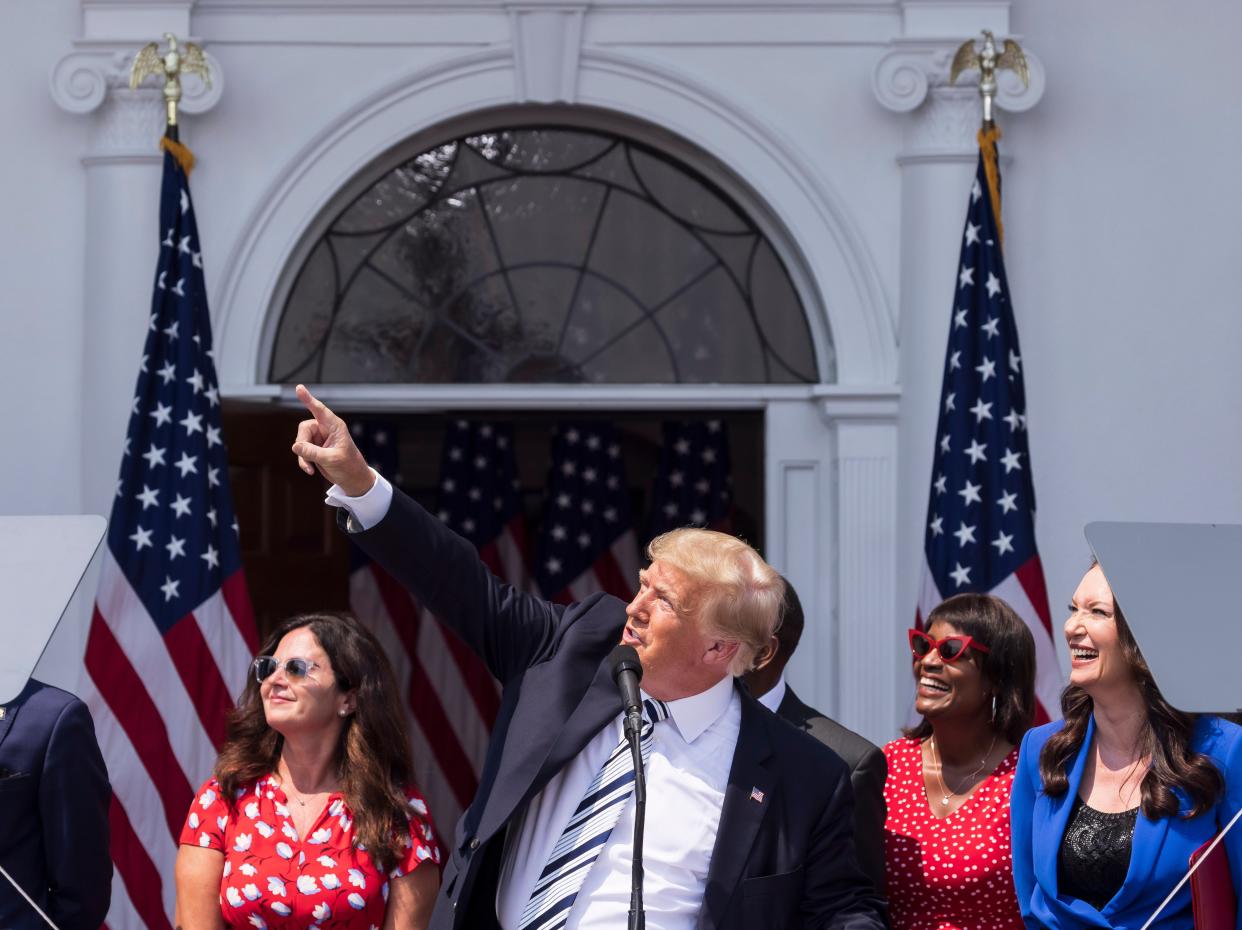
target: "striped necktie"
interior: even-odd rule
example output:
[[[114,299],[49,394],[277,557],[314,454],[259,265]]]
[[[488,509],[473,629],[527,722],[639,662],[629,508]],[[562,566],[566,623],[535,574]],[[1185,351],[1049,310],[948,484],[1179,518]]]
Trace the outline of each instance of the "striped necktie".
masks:
[[[591,782],[553,849],[535,885],[522,915],[519,930],[556,930],[565,926],[569,913],[590,869],[604,846],[633,792],[635,778],[628,741],[624,737]],[[668,718],[669,710],[663,702],[647,698],[643,703],[643,722],[640,732],[640,751],[645,766],[650,755],[655,724]]]

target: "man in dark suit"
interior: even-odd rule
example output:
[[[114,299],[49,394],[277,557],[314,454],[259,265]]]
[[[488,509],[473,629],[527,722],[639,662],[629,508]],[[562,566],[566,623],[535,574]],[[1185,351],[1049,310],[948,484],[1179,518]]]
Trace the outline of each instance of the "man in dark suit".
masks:
[[[110,901],[112,868],[109,852],[108,812],[111,794],[106,771],[86,705],[67,692],[31,679],[17,698],[0,708],[0,865],[61,930],[97,930],[106,918]],[[47,926],[34,908],[0,875],[0,927],[10,930],[44,930]]]
[[[744,679],[753,696],[779,716],[812,735],[840,756],[849,769],[854,795],[854,838],[858,859],[880,894],[885,890],[884,825],[886,817],[884,790],[887,768],[883,752],[869,741],[802,702],[785,681],[784,670],[797,647],[805,625],[804,612],[796,591],[786,580],[784,618],[770,645]]]
[[[475,799],[459,822],[430,927],[524,930],[624,925],[629,893],[632,805],[586,854],[571,831],[585,805],[615,792],[595,787],[615,756],[621,709],[606,657],[618,641],[633,645],[643,661],[643,693],[665,712],[652,714],[646,838],[647,926],[728,930],[813,927],[877,930],[885,925],[884,908],[856,861],[852,836],[852,792],[845,764],[822,745],[777,720],[732,681],[767,642],[778,621],[783,584],[751,548],[722,534],[687,530],[654,552],[631,604],[601,593],[565,608],[503,586],[480,562],[474,548],[371,470],[358,452],[344,423],[300,385],[297,393],[314,418],[300,424],[293,450],[305,472],[319,471],[333,483],[328,502],[344,507],[353,541],[394,575],[484,659],[504,690]],[[541,898],[582,861],[573,893],[546,912]],[[696,575],[695,564],[729,565],[732,580],[718,582]],[[688,545],[699,562],[684,556]]]

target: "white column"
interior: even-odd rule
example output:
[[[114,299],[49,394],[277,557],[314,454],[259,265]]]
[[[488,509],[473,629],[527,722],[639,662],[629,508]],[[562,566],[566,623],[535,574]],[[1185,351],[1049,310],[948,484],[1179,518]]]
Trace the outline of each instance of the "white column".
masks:
[[[981,6],[964,3],[906,1],[903,5],[905,36],[895,40],[876,66],[872,87],[881,104],[892,111],[910,114],[898,162],[902,169],[899,323],[901,403],[898,446],[897,563],[896,610],[900,628],[912,621],[923,560],[923,538],[942,373],[965,213],[978,153],[976,137],[982,118],[976,71],[964,73],[955,88],[947,83],[953,53],[967,37],[979,37],[981,29],[990,28],[999,39],[1008,36],[1008,4]],[[1024,88],[1012,72],[998,74],[1002,129],[1005,113],[1021,112],[1038,102],[1044,87],[1044,69],[1030,49],[1024,49],[1030,65],[1030,88]],[[898,704],[903,709],[909,698],[908,671],[902,657],[897,678]]]
[[[82,157],[85,179],[84,216],[61,218],[65,227],[85,230],[84,303],[82,309],[83,353],[80,366],[66,366],[66,376],[79,378],[82,401],[80,505],[85,512],[109,514],[151,304],[154,272],[158,253],[158,216],[162,155],[158,145],[165,128],[161,85],[155,81],[133,92],[128,88],[129,66],[135,51],[170,30],[184,41],[189,30],[190,0],[157,5],[120,2],[83,11],[87,35],[52,68],[51,95],[64,110],[91,120],[90,142]],[[202,113],[216,103],[223,87],[218,63],[209,55],[214,85],[208,90],[194,76],[184,79],[183,114]]]

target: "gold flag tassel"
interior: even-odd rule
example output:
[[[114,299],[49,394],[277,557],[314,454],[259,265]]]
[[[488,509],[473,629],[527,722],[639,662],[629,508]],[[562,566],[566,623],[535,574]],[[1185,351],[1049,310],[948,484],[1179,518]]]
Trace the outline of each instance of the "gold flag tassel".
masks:
[[[192,173],[195,162],[195,158],[191,150],[183,144],[165,135],[160,139],[160,148],[172,155],[187,177]]]
[[[997,149],[996,144],[1001,136],[1000,128],[994,124],[980,129],[978,133],[978,142],[983,159],[983,163],[999,242],[1003,249],[1003,228],[1000,193]]]

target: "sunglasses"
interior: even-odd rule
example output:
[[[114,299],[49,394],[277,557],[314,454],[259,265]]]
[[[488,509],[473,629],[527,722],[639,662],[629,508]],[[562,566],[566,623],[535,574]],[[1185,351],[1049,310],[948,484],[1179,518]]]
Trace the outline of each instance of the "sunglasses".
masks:
[[[943,662],[950,663],[957,661],[970,647],[982,653],[990,653],[989,648],[975,641],[969,635],[952,635],[939,640],[935,640],[922,631],[912,628],[908,630],[909,643],[913,656],[917,659],[923,659],[935,649]]]
[[[259,656],[253,661],[252,666],[257,681],[261,683],[275,673],[279,668],[283,667],[286,675],[290,680],[301,680],[306,678],[312,670],[322,667],[317,663],[303,658],[290,658],[282,662],[271,656]]]

